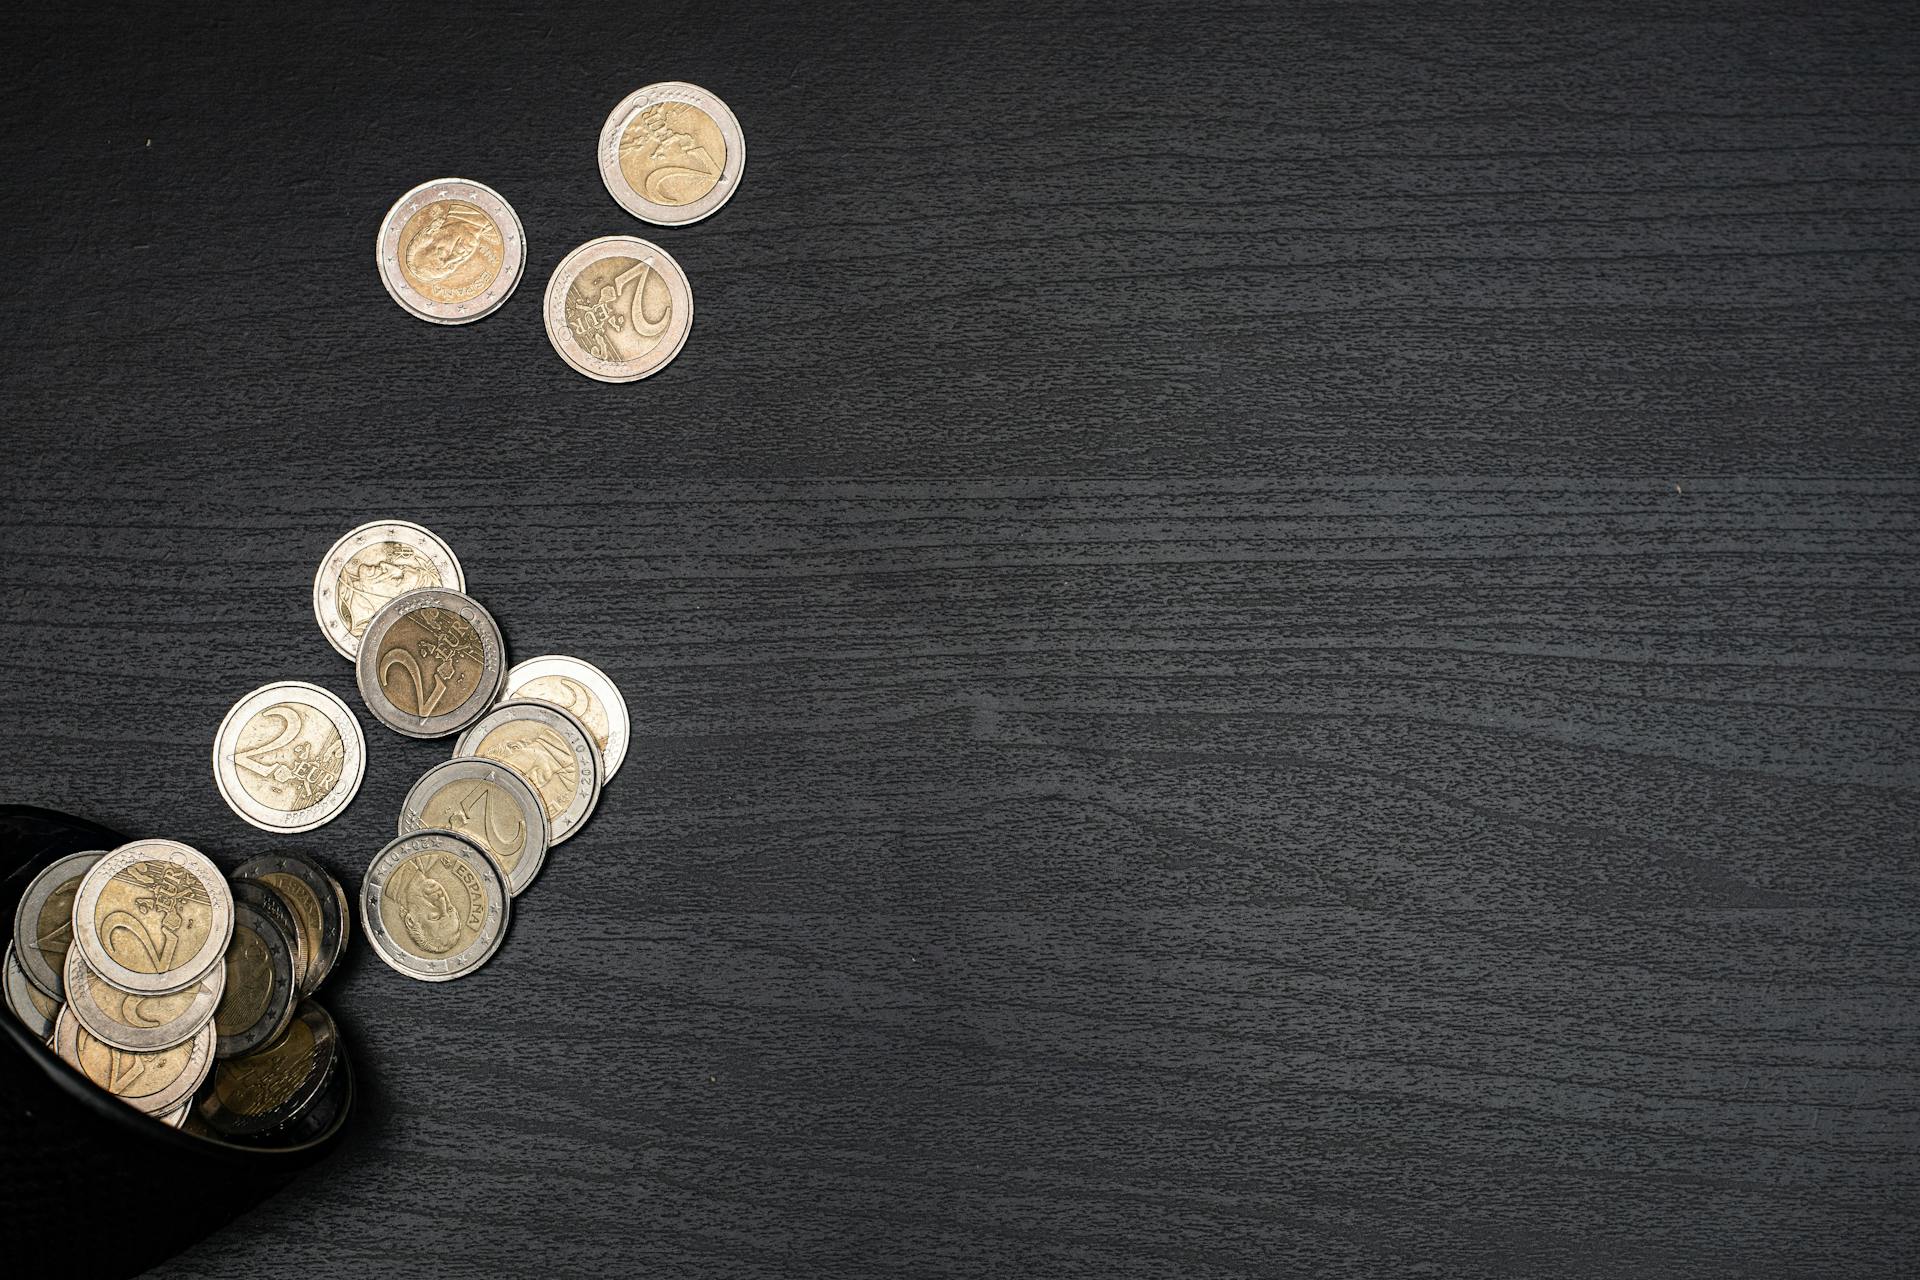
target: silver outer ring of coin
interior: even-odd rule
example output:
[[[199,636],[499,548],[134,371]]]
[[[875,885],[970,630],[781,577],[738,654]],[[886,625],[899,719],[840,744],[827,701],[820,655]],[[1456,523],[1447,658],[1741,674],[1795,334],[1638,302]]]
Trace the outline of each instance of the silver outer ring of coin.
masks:
[[[484,184],[461,178],[442,178],[420,184],[400,197],[382,220],[376,239],[376,263],[381,281],[394,301],[415,318],[446,325],[467,324],[494,312],[512,294],[522,275],[525,258],[525,232],[516,211],[500,194]],[[406,278],[399,261],[399,239],[412,215],[424,206],[442,200],[460,200],[483,210],[502,233],[501,263],[497,274],[480,296],[458,304],[437,302],[418,291]]]
[[[210,1019],[187,1043],[191,1045],[189,1064],[174,1081],[160,1091],[136,1099],[117,1094],[112,1095],[124,1103],[149,1115],[161,1116],[175,1109],[182,1101],[190,1099],[208,1077],[213,1061],[214,1029]],[[70,1008],[63,1008],[56,1022],[52,1046],[57,1056],[91,1082],[92,1078],[79,1066],[78,1035],[87,1034]]]
[[[225,964],[213,965],[185,1011],[163,1024],[134,1026],[118,1020],[101,1007],[92,989],[91,972],[79,950],[70,948],[65,975],[69,1006],[87,1033],[111,1047],[136,1052],[153,1052],[176,1045],[191,1037],[211,1018],[225,988]],[[156,998],[129,996],[128,1000]]]
[[[549,847],[561,843],[579,830],[593,811],[602,789],[602,763],[598,744],[584,724],[570,713],[545,702],[526,699],[501,702],[460,735],[455,748],[455,757],[475,756],[482,740],[493,729],[516,720],[533,721],[553,730],[565,741],[573,755],[577,769],[592,780],[584,795],[577,785],[574,795],[560,813],[550,817]],[[529,778],[526,783],[538,796],[538,789]]]
[[[416,782],[405,796],[398,821],[398,835],[430,829],[421,816],[422,809],[438,790],[449,783],[468,780],[494,783],[513,795],[528,829],[526,846],[512,873],[500,868],[511,896],[519,896],[540,871],[548,846],[550,831],[543,802],[527,781],[514,768],[488,758],[457,757],[430,768]]]
[[[193,1102],[190,1098],[180,1104],[173,1110],[154,1118],[176,1129],[182,1128],[192,1109]]]
[[[181,990],[201,982],[209,968],[223,958],[233,930],[233,895],[214,863],[196,850],[180,842],[162,839],[143,839],[124,844],[100,858],[84,876],[74,899],[73,945],[81,948],[88,968],[114,986],[133,994],[164,994]],[[101,893],[117,873],[143,861],[164,861],[188,870],[208,893],[213,916],[208,939],[191,957],[160,973],[142,973],[127,968],[108,956],[92,924]]]
[[[322,558],[315,576],[312,596],[316,622],[330,645],[351,662],[357,655],[359,640],[339,616],[337,597],[340,576],[350,558],[369,545],[394,541],[409,547],[435,567],[442,579],[440,586],[465,592],[464,573],[451,547],[433,532],[417,524],[398,520],[383,520],[362,524],[339,538]]]
[[[235,897],[235,927],[251,929],[267,948],[272,980],[267,1007],[255,1022],[230,1034],[221,1032],[216,1024],[216,1058],[225,1059],[242,1056],[270,1042],[288,1027],[299,1002],[294,965],[291,911],[267,886],[251,881],[237,881],[233,886]]]
[[[702,220],[724,206],[738,188],[746,163],[746,146],[739,122],[725,102],[709,91],[686,82],[661,82],[645,86],[624,98],[611,112],[601,130],[597,150],[598,168],[608,191],[623,209],[644,221],[663,226],[683,226]],[[701,110],[712,119],[720,131],[727,153],[721,176],[709,193],[685,205],[665,205],[648,199],[629,184],[620,164],[620,145],[630,123],[641,111],[663,102],[681,102]]]
[[[312,1034],[315,1052],[307,1073],[283,1102],[258,1115],[249,1115],[228,1110],[219,1097],[219,1072],[225,1068],[225,1063],[215,1065],[214,1087],[208,1090],[200,1105],[201,1119],[223,1136],[249,1137],[269,1132],[298,1118],[320,1095],[331,1080],[340,1049],[337,1028],[329,1014],[314,1001],[302,1001],[296,1010],[292,1021],[304,1022]]]
[[[370,945],[381,960],[403,975],[422,981],[441,982],[463,977],[481,967],[501,947],[510,917],[511,897],[494,862],[484,851],[452,831],[432,829],[396,838],[375,855],[359,891],[362,925]],[[437,852],[458,859],[470,869],[483,886],[486,899],[483,923],[473,942],[453,956],[436,959],[415,955],[387,930],[379,904],[388,879],[398,867],[418,853]]]
[[[543,701],[574,714],[584,724],[587,720],[572,707],[522,692],[524,686],[537,678],[556,677],[574,681],[589,691],[605,711],[609,726],[607,741],[602,743],[603,785],[615,776],[626,755],[631,733],[628,708],[617,686],[605,672],[590,662],[572,656],[544,655],[519,662],[509,669],[502,690],[502,699]]]
[[[5,949],[4,960],[0,962],[4,969],[3,985],[5,1002],[9,1010],[39,1039],[46,1040],[53,1030],[54,1017],[43,1014],[34,1001],[38,999],[54,1002],[56,1017],[60,1004],[51,996],[41,991],[28,980],[16,954],[14,943],[10,941]]]
[[[571,251],[555,269],[547,285],[543,306],[544,325],[551,344],[568,366],[591,379],[613,383],[633,382],[650,376],[669,364],[683,348],[693,323],[693,301],[690,285],[678,262],[661,247],[638,237],[614,236],[590,240]],[[579,273],[596,261],[616,256],[638,258],[659,274],[668,287],[672,306],[671,330],[666,341],[656,347],[638,362],[602,360],[580,347],[568,327],[565,304],[566,293]]]
[[[106,855],[104,851],[86,851],[63,856],[38,873],[24,892],[16,908],[13,935],[16,941],[34,937],[32,930],[49,898],[72,877],[81,877]],[[16,948],[16,958],[25,978],[44,994],[57,1001],[64,1000],[64,973],[52,965],[38,947]]]
[[[434,739],[456,733],[478,719],[494,702],[505,674],[505,657],[502,636],[492,616],[474,600],[460,592],[443,588],[423,588],[398,595],[378,612],[365,630],[356,664],[356,682],[367,707],[377,720],[405,736]],[[475,688],[448,711],[422,717],[402,711],[381,689],[379,674],[374,669],[380,654],[380,643],[398,620],[416,609],[437,608],[451,611],[466,620],[479,636],[483,667]]]
[[[364,777],[366,758],[364,734],[347,703],[326,689],[302,681],[279,681],[260,686],[237,701],[219,724],[213,744],[213,775],[221,796],[238,817],[259,829],[281,833],[296,833],[314,829],[334,819],[352,802]],[[276,810],[252,798],[240,777],[237,750],[241,733],[260,711],[279,703],[293,703],[322,713],[340,736],[344,749],[340,775],[331,789],[314,804],[292,811]]]
[[[269,854],[249,859],[234,870],[233,879],[262,880],[269,888],[287,894],[268,877],[283,877],[294,880],[314,897],[321,923],[314,966],[299,983],[303,997],[316,989],[330,972],[345,949],[351,931],[349,903],[338,881],[322,867],[304,856]]]

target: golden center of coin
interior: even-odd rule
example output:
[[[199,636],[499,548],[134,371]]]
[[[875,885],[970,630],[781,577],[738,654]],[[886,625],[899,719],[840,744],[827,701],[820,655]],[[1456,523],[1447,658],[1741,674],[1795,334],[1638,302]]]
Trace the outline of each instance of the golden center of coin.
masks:
[[[638,112],[620,139],[619,164],[628,183],[648,200],[661,205],[678,206],[689,204],[707,195],[723,176],[727,157],[725,140],[716,121],[702,109],[685,102],[663,101]]]
[[[609,747],[610,719],[599,699],[584,685],[571,677],[559,675],[547,675],[530,680],[513,691],[512,696],[528,698],[552,704],[570,712],[585,725],[604,751]]]
[[[152,1052],[134,1052],[113,1048],[80,1028],[75,1041],[75,1053],[80,1069],[97,1085],[122,1098],[136,1099],[157,1093],[176,1081],[192,1064],[197,1039],[190,1039],[178,1045]]]
[[[72,942],[72,905],[83,876],[75,876],[55,889],[42,906],[35,923],[35,936],[30,944],[46,958],[54,973],[64,972],[66,954]]]
[[[321,907],[311,887],[295,876],[284,873],[265,873],[252,876],[274,889],[298,920],[300,927],[294,940],[300,951],[297,961],[296,986],[300,975],[311,973],[318,958],[319,941],[322,936],[325,924]]]
[[[428,204],[413,214],[400,233],[398,252],[401,272],[412,287],[436,303],[455,304],[475,299],[499,276],[503,262],[502,232],[492,218],[483,210],[463,200],[441,200]]]
[[[503,872],[510,879],[526,849],[529,832],[519,804],[510,793],[498,784],[484,780],[451,783],[432,794],[421,808],[420,826],[451,830],[471,840],[492,856]]]
[[[307,1079],[312,1070],[316,1047],[313,1034],[304,1018],[296,1018],[285,1033],[273,1044],[251,1054],[226,1061],[215,1075],[214,1091],[223,1107],[235,1113],[248,1116],[262,1115],[285,1102]]]
[[[236,1036],[255,1026],[266,1013],[274,992],[274,973],[271,953],[266,943],[249,926],[237,924],[225,957],[225,990],[215,1016],[216,1029],[223,1038]]]
[[[162,995],[144,995],[122,992],[88,970],[86,976],[93,1003],[110,1019],[126,1027],[137,1029],[149,1029],[162,1026],[182,1016],[202,993],[198,985],[179,992]]]
[[[188,870],[171,862],[146,860],[133,863],[112,876],[100,893],[94,912],[94,927],[101,946],[109,958],[133,973],[162,974],[189,960],[209,941],[213,926],[213,908],[205,886]]]
[[[474,941],[486,921],[487,894],[475,875],[460,859],[444,853],[430,851],[416,855],[401,864],[388,879],[382,891],[382,918],[398,922],[418,955],[441,956],[461,951]]]
[[[525,778],[539,796],[550,822],[567,808],[577,792],[580,782],[579,771],[572,750],[552,728],[532,721],[513,720],[491,729],[474,749],[473,754],[508,765]]]
[[[408,611],[387,629],[374,673],[382,692],[402,713],[425,718],[459,705],[477,686],[486,665],[480,635],[468,621],[449,609],[430,607]]]
[[[437,567],[416,548],[397,541],[383,541],[363,548],[350,557],[340,571],[335,594],[337,612],[352,637],[360,637],[379,609],[394,598],[411,590],[445,585]]]
[[[643,358],[660,345],[671,328],[673,306],[671,293],[664,277],[650,265],[629,256],[601,258],[582,269],[569,286],[566,296],[566,323],[581,347],[596,358],[607,361],[635,361]]]
[[[235,772],[248,795],[264,806],[288,812],[307,808],[325,799],[338,782],[345,764],[346,746],[337,728],[319,709],[290,702],[278,702],[261,709],[242,727],[234,754]]]

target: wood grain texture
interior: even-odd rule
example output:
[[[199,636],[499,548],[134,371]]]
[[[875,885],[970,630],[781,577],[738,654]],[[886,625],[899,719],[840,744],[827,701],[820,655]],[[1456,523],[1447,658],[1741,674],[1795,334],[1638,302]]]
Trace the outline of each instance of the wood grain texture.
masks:
[[[349,1036],[368,1096],[354,1137],[330,1163],[156,1275],[480,1275],[1893,1275],[1920,1267],[1920,476],[1914,442],[1920,36],[1907,12],[1869,5],[794,7],[46,12],[18,28],[0,125],[7,228],[0,794],[194,842],[229,864],[275,843],[228,814],[206,775],[207,742],[230,701],[268,678],[308,678],[358,701],[310,618],[312,566],[339,531],[378,515],[417,519],[447,536],[515,653],[579,652],[613,673],[634,707],[636,747],[586,831],[554,853],[486,970],[443,988],[405,982],[357,946],[324,997]],[[653,231],[693,280],[696,329],[668,372],[631,388],[586,383],[547,349],[536,302],[553,262],[588,237],[637,229],[598,185],[592,138],[619,95],[661,77],[696,80],[730,101],[753,149],[741,193],[707,225]],[[444,330],[409,320],[381,291],[368,252],[379,215],[409,185],[445,173],[486,180],[516,204],[533,245],[522,294],[481,325]],[[371,767],[348,815],[304,841],[354,886],[413,778],[447,752],[364,721]]]

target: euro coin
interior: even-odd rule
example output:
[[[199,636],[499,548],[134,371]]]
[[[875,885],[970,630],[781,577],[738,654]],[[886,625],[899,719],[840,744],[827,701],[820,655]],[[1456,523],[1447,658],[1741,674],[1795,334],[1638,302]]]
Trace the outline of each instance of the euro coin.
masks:
[[[366,761],[365,742],[359,723],[343,700],[321,687],[298,681],[279,681],[256,688],[234,704],[217,729],[213,750],[213,773],[220,795],[241,819],[263,830],[292,833],[313,829],[335,818],[351,802],[363,779]]]
[[[442,324],[464,324],[480,319],[500,307],[518,284],[525,258],[524,230],[514,209],[493,188],[468,180],[448,177],[421,184],[399,198],[382,221],[376,242],[376,261],[380,279],[394,301],[416,318]]]
[[[684,345],[694,320],[691,287],[677,261],[657,245],[635,237],[615,236],[588,241],[568,254],[551,275],[544,296],[543,322],[551,344],[566,363],[582,375],[604,382],[625,383],[648,377],[672,361]]]
[[[183,1129],[187,1119],[191,1113],[193,1105],[191,1098],[168,1112],[155,1118],[175,1129]]]
[[[623,99],[609,115],[601,130],[597,152],[600,173],[612,197],[629,213],[653,224],[683,226],[707,217],[727,202],[737,188],[746,163],[745,139],[734,113],[715,95],[693,84],[665,82],[645,86]]]
[[[197,986],[161,995],[140,995],[121,991],[89,970],[79,949],[69,950],[65,975],[68,1006],[88,1033],[113,1048],[137,1052],[155,1052],[191,1038],[214,1014],[225,987],[226,966],[215,963]]]
[[[42,992],[27,979],[16,954],[16,943],[10,941],[6,949],[0,979],[7,1008],[42,1042],[51,1034],[61,1002]]]
[[[398,596],[381,609],[366,629],[356,661],[356,682],[369,710],[384,725],[413,738],[433,738],[457,732],[476,721],[496,698],[505,670],[503,643],[497,625],[485,609],[466,595],[443,588],[424,588]]]
[[[246,1055],[217,1061],[210,1083],[199,1101],[199,1115],[213,1131],[230,1138],[253,1139],[285,1126],[305,1113],[321,1094],[335,1068],[339,1041],[333,1020],[318,1004],[302,1001],[285,1031],[270,1043]]]
[[[16,907],[13,935],[16,959],[24,976],[34,987],[57,1002],[64,999],[64,970],[66,953],[73,939],[73,903],[82,879],[105,854],[96,850],[66,855],[47,866],[28,885]]]
[[[218,1037],[215,1056],[223,1059],[244,1055],[275,1039],[287,1026],[298,1001],[294,972],[293,925],[289,909],[270,889],[253,881],[235,880],[232,885],[235,919],[232,940],[224,956],[225,986],[213,1018]]]
[[[233,897],[226,882],[212,862],[193,848],[173,840],[149,839],[130,842],[99,858],[82,879],[73,902],[73,945],[80,948],[89,969],[117,988],[135,994],[163,994],[198,985],[226,951],[233,929]]]
[[[586,726],[600,748],[605,781],[611,781],[626,756],[630,734],[629,710],[618,688],[606,673],[592,663],[574,657],[547,655],[521,661],[508,670],[502,693],[503,700],[538,700],[567,711]]]
[[[422,981],[448,981],[474,972],[501,946],[509,920],[511,897],[493,860],[475,844],[449,831],[424,831],[396,838],[376,855],[361,885],[360,906],[363,929],[376,954],[394,970]]]
[[[137,1052],[114,1048],[89,1034],[69,1008],[63,1008],[56,1021],[53,1045],[56,1054],[101,1088],[146,1114],[160,1116],[173,1110],[192,1096],[206,1079],[213,1060],[215,1033],[211,1020],[191,1038],[179,1044],[151,1052]]]
[[[446,542],[421,525],[399,520],[381,520],[360,525],[337,540],[321,560],[313,585],[313,606],[316,620],[329,644],[349,661],[356,657],[360,638],[376,613],[396,596],[421,588],[438,586],[464,592],[465,580],[457,557]]]
[[[599,749],[591,734],[574,716],[546,703],[519,699],[499,704],[463,732],[456,745],[455,757],[480,757],[507,765],[520,775],[540,798],[549,823],[549,845],[557,845],[579,830],[593,810],[601,789],[602,764]]]
[[[403,803],[398,824],[399,834],[404,835],[426,829],[450,830],[470,840],[493,858],[514,897],[530,884],[543,863],[549,840],[549,828],[545,807],[528,782],[512,768],[491,759],[455,758],[431,768],[413,785]]]
[[[327,977],[343,952],[350,932],[350,912],[343,888],[333,876],[312,859],[296,854],[271,854],[248,859],[235,870],[233,879],[249,879],[266,885],[284,900],[295,920],[300,963],[299,992],[303,997],[312,993]]]

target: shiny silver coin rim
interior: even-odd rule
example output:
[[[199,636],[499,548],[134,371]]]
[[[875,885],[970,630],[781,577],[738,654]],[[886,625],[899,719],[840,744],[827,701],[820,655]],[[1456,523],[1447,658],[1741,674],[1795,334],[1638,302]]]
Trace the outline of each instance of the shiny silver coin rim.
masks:
[[[543,321],[551,346],[572,369],[590,378],[607,383],[628,383],[648,378],[673,362],[684,346],[693,326],[693,299],[690,284],[676,259],[657,244],[634,236],[611,236],[594,239],[575,248],[556,266],[547,286],[543,302]],[[659,272],[668,285],[676,317],[684,314],[687,319],[670,345],[649,353],[650,364],[638,371],[627,370],[628,361],[604,361],[587,353],[574,342],[567,324],[564,303],[566,290],[582,269],[599,259],[615,255],[616,249],[627,251],[622,256],[639,256],[659,270],[652,259],[656,257],[672,270]]]
[[[375,245],[376,266],[382,283],[392,299],[414,318],[445,325],[469,324],[493,313],[513,294],[525,270],[525,231],[516,211],[498,192],[483,183],[461,178],[441,178],[422,183],[403,194],[391,207],[380,224]],[[463,303],[440,303],[428,298],[407,281],[398,260],[399,236],[420,206],[447,199],[464,201],[482,209],[502,231],[500,274],[479,298]]]
[[[724,101],[705,88],[685,82],[659,82],[642,87],[625,97],[608,116],[600,133],[596,153],[600,174],[609,193],[624,210],[648,223],[664,226],[686,226],[714,214],[732,198],[744,174],[748,149],[738,119]],[[728,151],[721,178],[706,195],[685,205],[665,205],[650,200],[631,186],[620,165],[619,146],[633,117],[650,106],[669,101],[688,104],[704,112],[716,123]]]
[[[270,1042],[289,1024],[300,1001],[293,969],[294,940],[290,909],[269,887],[254,881],[234,881],[235,930],[245,924],[267,945],[273,980],[268,1005],[260,1017],[243,1029],[231,1034],[219,1032],[215,1008],[216,1059],[242,1056]],[[242,919],[252,915],[252,922]]]
[[[276,893],[280,890],[260,878],[266,875],[286,875],[303,885],[319,902],[322,929],[317,941],[314,973],[304,975],[300,984],[302,998],[312,994],[325,980],[344,952],[351,933],[350,904],[339,881],[325,868],[309,857],[296,854],[267,854],[248,859],[235,869],[232,879],[258,880]],[[290,911],[298,921],[299,913],[288,903]]]
[[[549,819],[548,848],[563,842],[577,832],[592,814],[604,785],[602,760],[597,741],[583,723],[571,713],[552,704],[531,699],[501,701],[462,733],[455,746],[454,757],[474,757],[478,743],[496,723],[517,719],[529,719],[543,723],[560,733],[573,753],[577,768],[591,769],[592,784],[583,798],[578,789],[565,809]],[[539,797],[538,788],[527,778],[526,784]]]
[[[502,698],[508,700],[549,701],[520,691],[531,680],[552,676],[574,679],[591,689],[607,712],[609,724],[608,739],[602,746],[603,783],[611,781],[624,761],[631,736],[630,714],[623,695],[607,673],[589,661],[568,655],[542,655],[518,662],[509,669],[502,688]],[[571,714],[573,709],[558,703],[547,702]],[[575,716],[585,724],[584,717]]]
[[[289,1032],[294,1021],[306,1021],[313,1032],[316,1048],[314,1065],[287,1102],[257,1116],[247,1116],[228,1110],[218,1097],[218,1074],[227,1063],[238,1059],[223,1059],[214,1065],[209,1088],[199,1101],[200,1119],[221,1136],[247,1139],[267,1134],[298,1119],[325,1091],[332,1078],[341,1049],[336,1023],[322,1006],[311,1000],[301,1000],[288,1024]]]
[[[87,966],[112,985],[133,994],[163,994],[181,991],[202,981],[210,965],[223,959],[233,929],[233,898],[226,881],[212,861],[191,846],[169,839],[144,839],[125,843],[101,857],[87,873],[74,897],[73,945],[82,947]],[[129,970],[106,954],[92,926],[82,929],[79,922],[91,919],[104,885],[119,871],[136,862],[147,860],[170,861],[191,871],[208,890],[214,925],[205,944],[188,960],[159,974],[144,974]]]
[[[175,1129],[182,1129],[193,1108],[193,1098],[188,1098],[170,1111],[153,1118]]]
[[[193,1036],[212,1017],[225,986],[225,965],[219,963],[211,967],[187,1009],[166,1023],[147,1027],[135,1027],[112,1017],[99,1004],[89,984],[76,987],[75,980],[93,974],[83,954],[76,949],[70,949],[64,977],[68,996],[66,1003],[84,1028],[96,1039],[115,1048],[137,1052],[153,1052],[176,1045]]]
[[[338,817],[354,799],[364,779],[366,756],[364,733],[347,703],[329,690],[307,682],[284,680],[269,682],[244,695],[232,705],[216,731],[212,759],[213,776],[223,800],[236,815],[254,827],[271,832],[290,834],[312,830]],[[248,794],[238,772],[237,747],[241,732],[263,708],[276,702],[294,702],[325,714],[346,746],[340,779],[321,801],[300,810],[284,811],[271,809]]]
[[[312,598],[315,620],[331,647],[351,662],[357,657],[359,638],[353,636],[332,607],[341,570],[352,556],[372,542],[398,542],[408,546],[432,563],[446,580],[439,585],[465,592],[464,572],[450,545],[432,531],[416,523],[402,520],[376,520],[359,525],[336,540],[322,558],[315,574]]]
[[[61,1004],[57,998],[40,990],[29,980],[15,953],[15,944],[10,939],[0,962],[0,991],[10,1012],[39,1039],[44,1041],[51,1035]],[[31,1002],[34,996],[54,1002],[55,1010],[52,1016],[45,1015]]]
[[[396,972],[420,981],[445,982],[473,973],[487,962],[503,943],[511,913],[511,895],[490,855],[452,831],[430,829],[395,838],[375,855],[359,890],[362,931],[378,957]],[[454,855],[476,869],[475,874],[489,890],[485,922],[474,942],[453,958],[434,960],[418,957],[389,934],[375,905],[395,867],[416,853],[434,851]]]
[[[15,908],[13,937],[16,941],[28,935],[28,922],[36,921],[47,900],[66,877],[57,873],[70,864],[85,864],[80,873],[80,879],[105,855],[107,851],[82,851],[61,856],[37,874],[27,887]],[[36,947],[18,952],[17,959],[24,976],[35,988],[56,1001],[65,1000],[63,973],[54,969]]]
[[[486,608],[462,592],[439,587],[417,589],[395,597],[375,615],[363,635],[361,649],[355,660],[356,684],[369,711],[380,723],[406,736],[425,739],[442,737],[457,733],[480,718],[495,701],[506,669],[504,643],[497,624]],[[403,712],[384,695],[371,669],[379,651],[379,642],[401,616],[415,609],[432,607],[454,611],[473,626],[482,644],[482,673],[474,689],[450,711],[423,717]]]
[[[214,1033],[211,1020],[185,1042],[194,1045],[188,1068],[168,1087],[145,1100],[135,1100],[95,1085],[108,1095],[142,1113],[158,1117],[174,1110],[182,1100],[190,1099],[205,1082],[213,1062]],[[77,1062],[77,1037],[84,1029],[70,1006],[64,1006],[57,1021],[51,1047],[57,1056],[90,1083],[94,1083]],[[161,1052],[177,1046],[167,1046],[162,1049],[144,1052]],[[120,1052],[143,1052],[138,1051],[116,1050]]]
[[[528,814],[528,844],[510,875],[496,863],[511,896],[518,896],[534,880],[543,865],[549,845],[550,830],[543,803],[528,781],[510,766],[487,758],[459,756],[431,767],[413,784],[403,801],[398,821],[399,836],[430,829],[419,815],[429,796],[429,785],[469,779],[491,782],[514,794],[525,818]],[[477,839],[471,843],[487,850]]]

